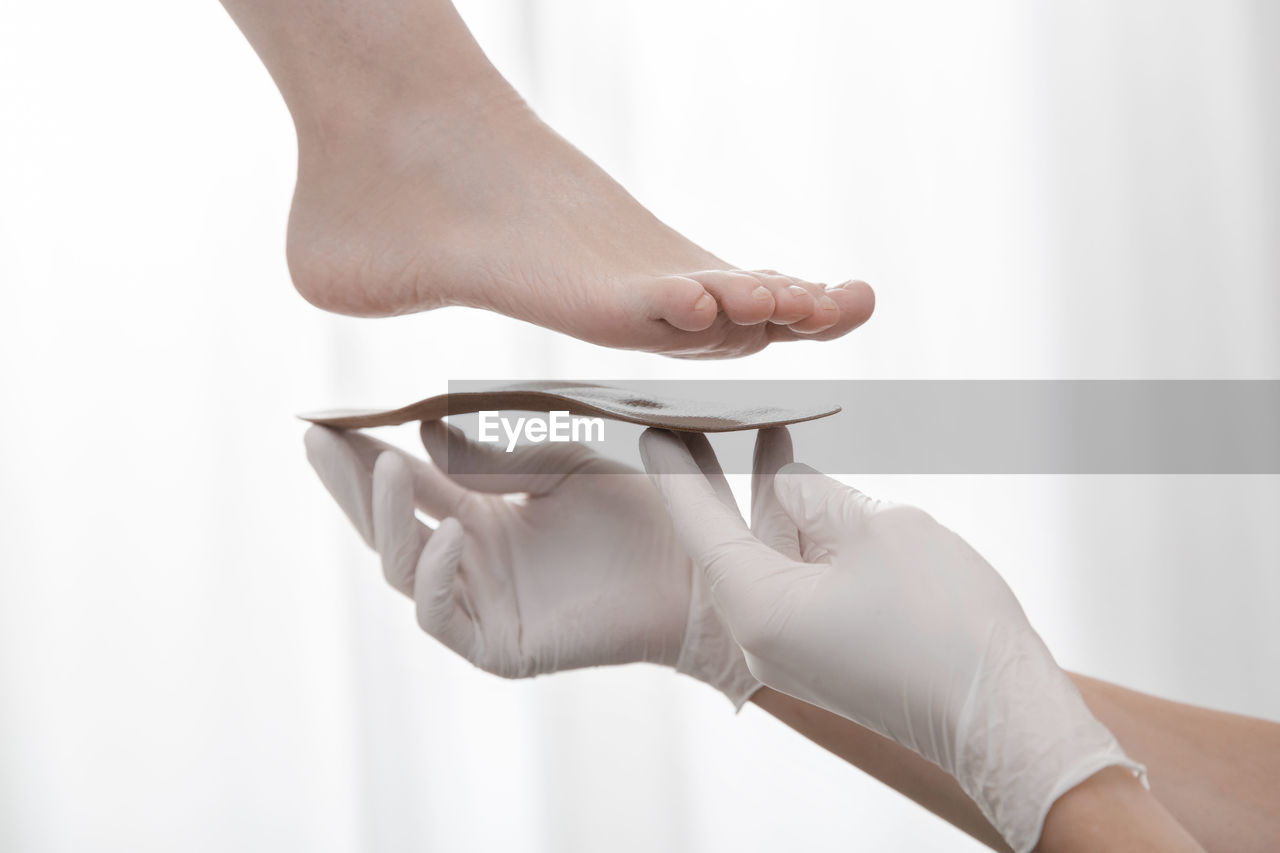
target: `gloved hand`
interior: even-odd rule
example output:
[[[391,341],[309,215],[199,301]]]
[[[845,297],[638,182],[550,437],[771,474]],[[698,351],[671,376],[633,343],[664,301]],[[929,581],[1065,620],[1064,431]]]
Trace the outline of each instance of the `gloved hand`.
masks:
[[[756,677],[770,687],[849,718],[913,750],[951,773],[1015,851],[1028,851],[1037,843],[1047,810],[1058,797],[1105,766],[1123,765],[1142,775],[1144,769],[1127,758],[1110,732],[1097,721],[1029,623],[1013,594],[993,568],[962,539],[919,509],[876,500],[792,461],[786,429],[772,429],[758,436],[752,506],[757,535],[748,530],[736,513],[727,512],[682,442],[669,432],[649,430],[640,439],[643,460],[668,505],[680,540],[705,574],[717,604]]]
[[[385,576],[393,587],[414,599],[421,628],[483,670],[512,678],[583,667],[644,661],[672,666],[721,690],[738,709],[759,686],[714,609],[704,583],[677,540],[661,500],[644,474],[574,443],[525,446],[510,454],[468,440],[460,430],[437,421],[422,424],[422,440],[437,467],[363,434],[313,426],[306,435],[307,455],[322,481],[364,539],[381,557]],[[417,519],[414,507],[440,521],[434,531]],[[528,495],[522,500],[507,499],[513,492]]]

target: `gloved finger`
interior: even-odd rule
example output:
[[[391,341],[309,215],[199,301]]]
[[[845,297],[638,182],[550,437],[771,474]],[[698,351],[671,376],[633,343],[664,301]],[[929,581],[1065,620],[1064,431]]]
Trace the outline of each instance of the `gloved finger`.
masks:
[[[861,492],[820,473],[808,465],[792,463],[782,467],[774,477],[774,491],[780,505],[798,529],[805,548],[806,556],[812,556],[817,548],[836,556],[841,546],[875,507],[876,502]]]
[[[348,430],[336,433],[339,438],[348,443],[371,476],[378,457],[387,452],[395,453],[404,460],[412,475],[415,504],[431,517],[438,519],[451,515],[465,496],[466,491],[443,474],[437,467],[398,448],[359,431]]]
[[[640,450],[646,469],[666,504],[678,538],[686,551],[704,573],[715,597],[722,606],[735,634],[743,626],[733,621],[750,618],[750,595],[760,587],[759,580],[783,578],[794,565],[791,561],[766,546],[753,536],[736,510],[726,506],[704,475],[683,442],[673,434],[664,430],[650,429],[641,435]]]
[[[779,469],[793,462],[793,447],[789,433],[784,426],[759,431],[757,435],[753,480],[753,518],[752,529],[761,540],[788,556],[811,563],[829,561],[829,553],[811,541],[800,531],[777,499],[773,480]]]
[[[420,556],[430,537],[430,531],[415,515],[412,475],[404,459],[398,453],[388,452],[378,457],[374,467],[372,488],[374,543],[381,558],[384,575],[391,586],[406,595],[413,596],[415,569]]]
[[[810,563],[831,562],[831,556],[828,551],[802,536],[800,538],[801,560],[806,563]]]
[[[523,493],[536,496],[550,493],[570,474],[596,457],[593,451],[581,444],[562,443],[519,446],[509,453],[503,447],[471,441],[459,428],[441,421],[423,421],[420,432],[424,447],[439,469],[457,484],[472,490],[500,494]]]
[[[460,565],[464,541],[464,531],[456,519],[445,518],[430,537],[416,564],[413,585],[413,597],[415,601],[417,621],[421,628],[453,651],[474,662],[476,647],[475,623],[461,602],[457,593],[457,576]]]
[[[758,430],[753,459],[751,521],[751,530],[761,542],[786,556],[797,560],[801,558],[800,542],[797,528],[779,502],[774,490],[774,477],[779,469],[793,461],[793,447],[789,432],[784,426]]]
[[[400,449],[357,430],[333,430],[336,436],[349,445],[361,464],[371,476],[378,457],[385,452],[392,452],[405,455]]]
[[[365,468],[357,454],[336,430],[317,425],[309,428],[304,437],[307,458],[323,484],[363,539],[371,548],[375,548],[371,491],[371,471]]]
[[[721,501],[728,507],[738,513],[738,507],[714,450],[705,434],[694,432],[677,432],[673,434],[679,438],[689,451],[691,456]]]

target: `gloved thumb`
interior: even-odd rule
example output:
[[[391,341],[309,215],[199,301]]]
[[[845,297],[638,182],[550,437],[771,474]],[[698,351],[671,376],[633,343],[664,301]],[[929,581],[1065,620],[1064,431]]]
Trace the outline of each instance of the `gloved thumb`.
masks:
[[[750,613],[750,597],[763,588],[761,580],[780,580],[795,563],[762,543],[752,534],[739,514],[721,499],[683,442],[672,433],[664,430],[648,429],[640,438],[640,452],[646,469],[667,506],[677,537],[698,568],[703,572],[717,602],[723,610],[732,630],[735,622]]]
[[[833,555],[839,552],[841,545],[875,507],[876,501],[862,493],[831,478],[804,464],[792,463],[781,467],[774,479],[775,494],[780,505],[798,529],[802,538]]]
[[[369,547],[375,547],[373,520],[371,475],[354,449],[346,442],[338,431],[322,426],[311,426],[304,437],[307,458],[326,488]]]

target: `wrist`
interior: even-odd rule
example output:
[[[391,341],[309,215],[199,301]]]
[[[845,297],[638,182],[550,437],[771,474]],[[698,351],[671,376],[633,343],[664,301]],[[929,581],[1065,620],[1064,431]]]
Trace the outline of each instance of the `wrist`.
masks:
[[[1122,767],[1107,767],[1093,774],[1061,795],[1052,805],[1045,819],[1041,838],[1034,849],[1038,853],[1070,853],[1074,851],[1183,851],[1196,851],[1202,848],[1173,818],[1134,774]]]
[[[1046,815],[1062,795],[1108,767],[1131,776],[1140,787],[1145,784],[1145,768],[1128,757],[1109,730],[1094,717],[1073,684],[1057,664],[1034,631],[993,632],[986,663],[955,728],[954,776],[1016,853],[1033,850],[1041,835]]]

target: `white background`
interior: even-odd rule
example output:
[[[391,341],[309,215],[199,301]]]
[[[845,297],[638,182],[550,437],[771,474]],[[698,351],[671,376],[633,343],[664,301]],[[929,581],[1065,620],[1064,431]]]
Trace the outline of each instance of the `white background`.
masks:
[[[291,290],[282,247],[295,156],[290,119],[260,63],[217,3],[4,3],[0,40],[0,848],[9,851],[583,851],[918,850],[974,846],[953,830],[750,707],[735,719],[721,696],[686,678],[644,665],[511,683],[477,672],[423,636],[304,463],[297,410],[417,399],[458,378],[1280,378],[1280,59],[1280,14],[1271,2],[789,2],[466,2],[462,8],[483,46],[544,117],[677,228],[742,267],[774,267],[821,280],[869,279],[880,297],[873,322],[838,343],[781,346],[739,362],[690,364],[596,348],[509,320],[459,309],[372,322],[322,315]],[[877,478],[856,478],[864,490],[921,504],[967,537],[1002,570],[1064,666],[1178,699],[1280,719],[1280,486],[1275,478]]]

